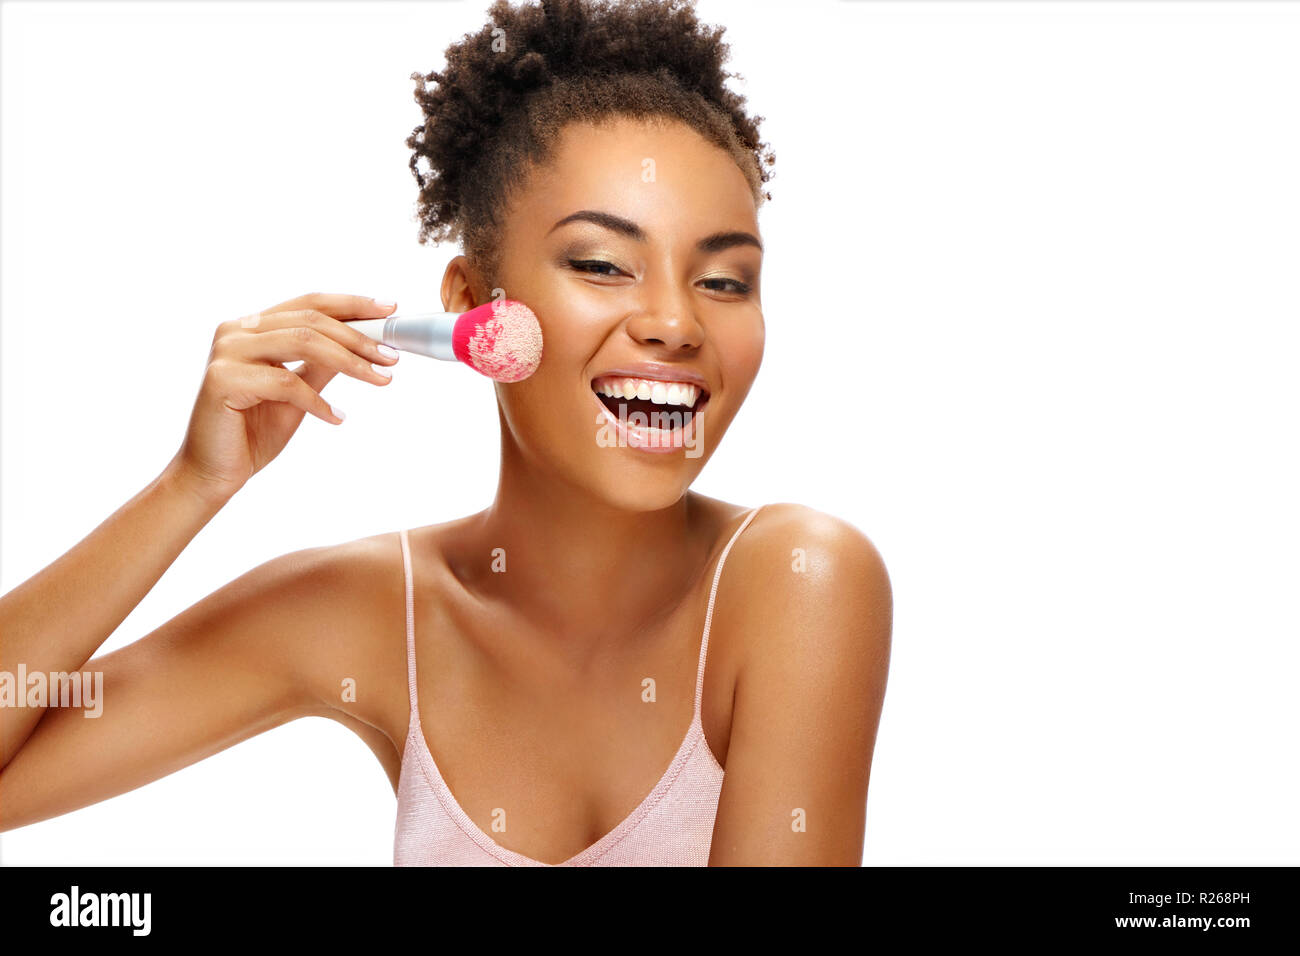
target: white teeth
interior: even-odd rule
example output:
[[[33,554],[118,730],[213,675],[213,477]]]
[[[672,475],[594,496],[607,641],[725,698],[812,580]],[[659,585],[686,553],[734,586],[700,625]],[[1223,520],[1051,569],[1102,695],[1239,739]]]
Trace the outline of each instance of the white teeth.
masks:
[[[643,401],[648,400],[656,404],[664,404],[689,408],[694,407],[702,391],[698,386],[681,382],[662,382],[646,379],[618,378],[616,379],[603,379],[596,384],[596,391],[600,394],[618,400],[638,399]]]

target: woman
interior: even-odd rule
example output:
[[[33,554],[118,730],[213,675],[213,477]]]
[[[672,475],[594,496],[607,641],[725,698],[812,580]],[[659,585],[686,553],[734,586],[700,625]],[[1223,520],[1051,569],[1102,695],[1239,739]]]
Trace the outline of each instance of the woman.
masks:
[[[157,478],[62,558],[0,599],[5,672],[102,671],[104,713],[91,721],[67,707],[19,707],[5,713],[0,771],[0,830],[23,826],[125,792],[299,716],[327,716],[354,730],[374,751],[398,793],[394,863],[478,865],[860,864],[870,763],[886,683],[892,612],[889,578],[871,541],[845,522],[792,504],[745,508],[688,491],[742,404],[760,365],[765,330],[759,294],[762,247],[756,216],[771,157],[740,97],[725,88],[726,44],[676,0],[611,7],[575,1],[515,8],[498,1],[481,31],[448,48],[446,71],[415,77],[425,120],[408,139],[419,190],[420,238],[463,242],[441,281],[443,308],[460,313],[499,294],[528,303],[543,325],[545,355],[532,378],[497,386],[502,454],[498,491],[490,508],[466,518],[284,555],[248,572],[133,644],[90,659],[205,523],[286,445],[305,413],[341,422],[320,391],[339,371],[382,388],[398,358],[347,324],[392,314],[395,305],[349,295],[309,294],[219,326],[183,445]],[[683,416],[666,436],[633,415],[672,407]]]

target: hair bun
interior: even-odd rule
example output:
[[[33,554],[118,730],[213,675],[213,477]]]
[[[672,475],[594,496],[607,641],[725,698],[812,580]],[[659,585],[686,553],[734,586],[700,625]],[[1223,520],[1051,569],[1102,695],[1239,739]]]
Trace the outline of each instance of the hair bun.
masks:
[[[727,87],[728,46],[722,39],[723,27],[700,24],[690,0],[547,0],[517,5],[494,0],[485,26],[446,47],[444,70],[412,75],[424,120],[405,141],[412,150],[409,166],[420,190],[418,201],[419,242],[463,239],[466,255],[491,278],[502,213],[509,193],[526,180],[529,166],[547,160],[552,143],[567,122],[600,120],[607,116],[670,117],[691,127],[735,158],[759,203],[771,196],[762,190],[775,156],[759,136],[759,117],[745,111],[745,97]]]
[[[548,66],[544,55],[536,51],[529,51],[512,65],[511,73],[514,83],[522,88],[540,86],[549,74]]]

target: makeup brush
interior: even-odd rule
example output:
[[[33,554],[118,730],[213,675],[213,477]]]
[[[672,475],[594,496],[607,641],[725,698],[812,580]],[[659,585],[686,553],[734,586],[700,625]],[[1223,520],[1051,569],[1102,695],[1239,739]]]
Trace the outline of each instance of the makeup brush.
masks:
[[[508,383],[523,380],[536,371],[542,355],[542,336],[540,326],[533,312],[521,302],[510,300],[492,300],[463,313],[431,312],[352,321],[347,323],[372,339],[402,350],[445,361],[460,361],[493,380]]]

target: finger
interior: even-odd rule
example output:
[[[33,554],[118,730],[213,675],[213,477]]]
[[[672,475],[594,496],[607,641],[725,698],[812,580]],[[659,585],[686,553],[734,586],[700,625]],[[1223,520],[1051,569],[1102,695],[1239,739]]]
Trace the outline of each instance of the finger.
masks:
[[[383,385],[391,381],[391,370],[386,376],[363,358],[316,329],[308,326],[295,325],[237,338],[226,347],[226,356],[235,360],[279,363],[289,361],[307,360],[316,365],[328,367],[361,380]]]
[[[386,366],[395,364],[400,356],[399,351],[372,339],[346,323],[318,311],[309,309],[274,313],[260,313],[254,321],[242,321],[240,330],[261,334],[275,330],[304,326],[330,338],[370,362],[377,362]],[[223,338],[228,344],[241,338],[231,325]]]
[[[314,391],[319,392],[336,376],[337,370],[322,366],[317,366],[310,362],[304,362],[293,371],[300,376]]]
[[[372,298],[345,294],[310,293],[287,301],[266,310],[262,314],[288,311],[315,310],[335,318],[374,318],[387,316],[395,307],[397,303],[381,303]]]
[[[318,392],[313,389],[294,371],[273,366],[223,361],[211,363],[217,378],[217,390],[223,404],[239,412],[265,401],[286,402],[331,424],[341,423],[343,419]]]

